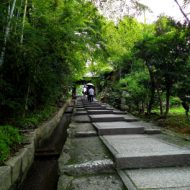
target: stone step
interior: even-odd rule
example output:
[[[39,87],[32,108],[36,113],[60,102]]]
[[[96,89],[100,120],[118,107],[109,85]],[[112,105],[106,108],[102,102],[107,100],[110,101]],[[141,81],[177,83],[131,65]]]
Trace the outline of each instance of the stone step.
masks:
[[[97,103],[89,103],[87,104],[82,104],[86,107],[99,106],[101,106],[101,104]]]
[[[156,134],[160,134],[161,132],[161,130],[159,129],[145,129],[145,133],[151,135]]]
[[[100,106],[96,107],[86,107],[86,110],[106,110],[104,109],[108,110],[104,107]]]
[[[129,114],[125,114],[124,120],[128,122],[135,122],[139,121],[139,119],[135,117],[134,116]]]
[[[114,112],[111,110],[88,110],[88,114],[110,114]]]
[[[89,131],[85,132],[77,132],[75,133],[75,137],[92,137],[97,136],[97,132],[95,131]]]
[[[117,110],[113,110],[113,114],[127,114],[125,112]]]
[[[100,115],[89,115],[90,118],[92,122],[107,122],[120,121],[124,121],[124,115],[120,115],[108,114],[100,114],[102,115],[98,114]]]
[[[189,190],[190,188],[190,167],[171,167],[167,168],[163,168],[143,169],[121,170],[117,171],[126,186],[129,190],[145,190],[143,189],[152,190]]]
[[[89,116],[87,115],[77,115],[72,117],[72,121],[79,123],[90,123],[91,122]]]
[[[76,111],[86,111],[86,109],[84,108],[76,108]]]
[[[80,106],[75,106],[76,109],[81,109],[85,107],[82,105]]]
[[[105,144],[113,154],[115,159],[117,168],[124,169],[142,168],[165,167],[179,166],[190,165],[190,149],[182,148],[178,146],[150,136],[151,135],[115,135],[113,136],[102,136],[101,138]]]
[[[97,130],[99,135],[109,135],[126,134],[140,134],[144,133],[144,127],[137,125],[136,125],[132,123],[124,122],[120,121],[122,122],[105,122],[93,123],[93,125]]]
[[[73,114],[76,115],[87,115],[88,114],[87,111],[77,111]]]
[[[78,103],[74,106],[79,106],[79,107],[84,105],[82,103]]]
[[[110,107],[104,107],[108,110],[114,110],[114,108]]]
[[[84,107],[105,107],[107,106],[103,106],[99,104],[87,104],[89,105],[84,105]]]
[[[65,111],[64,113],[72,113],[73,111],[73,107],[72,106],[68,106]]]
[[[96,130],[94,128],[91,123],[74,123],[72,122],[69,126],[68,130],[67,128],[68,136],[72,138],[75,137],[87,137],[96,136],[98,135]]]

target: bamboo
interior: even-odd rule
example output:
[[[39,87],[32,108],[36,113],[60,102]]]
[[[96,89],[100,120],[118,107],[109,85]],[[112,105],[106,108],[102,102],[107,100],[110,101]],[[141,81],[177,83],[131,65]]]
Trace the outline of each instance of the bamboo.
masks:
[[[7,39],[8,39],[10,31],[11,21],[13,17],[13,14],[15,9],[16,1],[18,0],[13,0],[13,3],[11,8],[10,13],[8,20],[7,26],[5,30],[4,43],[1,53],[0,60],[0,66],[3,64],[4,60],[4,58],[6,50]]]
[[[22,29],[20,42],[22,45],[23,43],[24,29],[24,27],[26,18],[26,14],[27,10],[28,0],[25,0],[24,12],[23,16]]]

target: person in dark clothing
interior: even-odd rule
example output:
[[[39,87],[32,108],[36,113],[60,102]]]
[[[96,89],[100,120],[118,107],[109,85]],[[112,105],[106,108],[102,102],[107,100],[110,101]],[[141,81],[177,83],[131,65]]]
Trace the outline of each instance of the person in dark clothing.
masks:
[[[182,101],[182,105],[186,112],[187,119],[188,117],[189,119],[189,114],[188,116],[189,110],[189,106],[186,101]]]
[[[184,97],[180,99],[183,101],[181,102],[183,103],[181,103],[183,107],[185,110],[187,118],[189,119],[189,108],[190,110],[189,104],[186,98]]]

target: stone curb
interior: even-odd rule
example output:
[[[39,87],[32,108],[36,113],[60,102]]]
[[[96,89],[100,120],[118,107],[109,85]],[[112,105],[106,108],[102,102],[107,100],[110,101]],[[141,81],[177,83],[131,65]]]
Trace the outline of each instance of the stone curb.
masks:
[[[26,137],[26,145],[15,154],[15,155],[5,162],[5,166],[1,166],[0,169],[0,182],[1,186],[0,189],[3,190],[10,190],[16,189],[26,176],[29,169],[32,164],[34,159],[35,149],[39,146],[40,146],[43,141],[50,137],[56,127],[61,119],[62,115],[63,115],[65,110],[70,103],[71,103],[71,99],[68,99],[67,101],[61,109],[57,112],[55,116],[46,122],[41,125],[36,129],[33,131],[31,131],[25,135]]]

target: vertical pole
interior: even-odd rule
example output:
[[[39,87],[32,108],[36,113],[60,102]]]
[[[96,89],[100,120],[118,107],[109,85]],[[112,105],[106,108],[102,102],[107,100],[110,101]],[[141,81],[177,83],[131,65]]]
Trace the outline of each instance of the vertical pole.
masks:
[[[7,26],[5,30],[4,43],[1,53],[0,58],[0,66],[3,64],[4,60],[5,53],[6,49],[7,40],[9,36],[10,31],[11,19],[12,19],[15,8],[16,2],[18,0],[13,0],[13,3],[11,8],[10,13],[8,20],[8,22]]]
[[[22,44],[23,43],[24,29],[25,22],[26,18],[26,14],[27,10],[28,0],[25,0],[24,12],[23,16],[22,29],[20,43]]]

